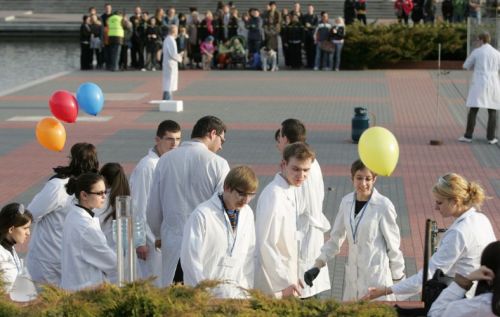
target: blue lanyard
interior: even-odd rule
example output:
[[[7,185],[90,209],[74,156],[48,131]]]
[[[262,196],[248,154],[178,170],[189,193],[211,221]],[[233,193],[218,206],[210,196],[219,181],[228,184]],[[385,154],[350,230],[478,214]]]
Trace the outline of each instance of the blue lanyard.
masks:
[[[358,220],[356,221],[355,211],[356,199],[356,195],[354,192],[352,212],[350,216],[350,225],[354,243],[356,244],[356,237],[360,222],[361,222],[365,212],[366,208],[368,205],[371,198],[371,196],[362,208],[359,213]],[[353,217],[355,223],[353,227]]]
[[[226,227],[228,245],[227,250],[229,250],[229,256],[233,257],[232,256],[232,255],[235,245],[238,231],[236,229],[236,233],[234,235],[234,239],[231,247],[231,232],[233,231],[224,204],[223,197],[222,195],[218,195],[219,198],[221,202],[223,216]],[[239,213],[236,213],[236,225],[238,222]],[[228,224],[229,221],[229,226]]]

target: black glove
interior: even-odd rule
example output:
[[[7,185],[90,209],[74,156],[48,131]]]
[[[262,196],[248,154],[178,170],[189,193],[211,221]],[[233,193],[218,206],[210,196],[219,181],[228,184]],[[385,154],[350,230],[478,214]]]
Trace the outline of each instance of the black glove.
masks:
[[[313,267],[313,268],[309,270],[304,273],[304,280],[307,285],[311,287],[313,286],[313,282],[314,280],[318,275],[320,271],[320,269],[316,267]]]

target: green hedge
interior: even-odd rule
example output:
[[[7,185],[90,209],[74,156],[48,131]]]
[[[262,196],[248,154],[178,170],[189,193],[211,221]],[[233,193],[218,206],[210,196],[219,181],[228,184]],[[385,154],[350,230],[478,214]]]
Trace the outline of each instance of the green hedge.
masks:
[[[247,300],[220,300],[211,298],[205,288],[214,286],[217,282],[206,282],[195,288],[177,285],[162,289],[151,286],[150,282],[140,281],[121,288],[111,285],[104,285],[96,289],[69,293],[57,288],[49,286],[44,288],[38,299],[26,306],[20,306],[12,303],[3,295],[0,300],[0,316],[43,317],[117,317],[203,316],[312,316],[349,317],[353,316],[366,317],[387,317],[398,316],[393,308],[384,304],[370,302],[340,303],[334,300],[320,300],[312,299],[308,300],[292,299],[279,300],[271,299],[257,291],[252,291],[252,298]]]
[[[391,24],[387,25],[377,24],[371,24],[367,26],[356,23],[347,27],[345,42],[342,54],[342,67],[350,69],[378,68],[404,61],[437,60],[438,52],[438,43],[442,43],[441,60],[464,60],[466,56],[466,50],[467,28],[466,24],[458,24],[438,23],[434,25],[428,24],[421,24],[413,26],[407,26],[400,24]]]

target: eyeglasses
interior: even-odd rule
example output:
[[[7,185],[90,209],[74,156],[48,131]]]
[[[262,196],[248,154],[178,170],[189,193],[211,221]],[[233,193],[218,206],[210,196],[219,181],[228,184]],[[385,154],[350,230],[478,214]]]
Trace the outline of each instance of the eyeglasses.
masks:
[[[94,192],[90,192],[90,191],[86,193],[96,195],[98,196],[105,197],[106,193],[106,191]]]
[[[237,192],[240,197],[244,198],[248,197],[249,198],[253,198],[256,194],[255,192],[251,193],[248,193],[235,188],[234,190]]]
[[[221,141],[221,145],[225,143],[225,138],[222,137],[222,135],[216,135],[219,136]]]

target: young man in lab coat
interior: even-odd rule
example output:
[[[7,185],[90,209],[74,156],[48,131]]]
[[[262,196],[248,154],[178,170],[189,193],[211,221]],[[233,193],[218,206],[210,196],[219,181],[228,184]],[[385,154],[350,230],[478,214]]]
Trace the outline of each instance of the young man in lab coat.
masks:
[[[322,171],[316,158],[312,164],[308,176],[299,191],[302,197],[303,206],[300,208],[297,221],[297,229],[300,234],[300,246],[298,251],[299,257],[299,276],[302,276],[315,263],[315,259],[321,254],[321,248],[324,243],[324,234],[330,230],[330,223],[323,213],[324,185]],[[300,120],[291,118],[283,121],[276,140],[278,149],[282,154],[285,147],[289,144],[297,142],[306,142],[306,129],[304,125]],[[320,273],[312,286],[304,285],[301,298],[308,298],[327,290],[331,288],[328,268],[326,267]]]
[[[232,169],[225,178],[223,192],[214,194],[211,198],[198,206],[190,216],[184,228],[181,255],[181,262],[184,274],[184,281],[186,285],[194,286],[204,280],[219,280],[221,283],[211,291],[216,297],[225,298],[247,298],[246,289],[254,288],[255,247],[255,229],[253,212],[248,203],[255,196],[258,185],[258,180],[253,170],[247,166],[239,166]]]
[[[299,252],[300,234],[297,230],[297,221],[301,203],[301,196],[298,189],[305,181],[315,157],[314,153],[306,143],[296,142],[284,148],[281,165],[282,172],[276,174],[272,182],[267,185],[259,197],[256,214],[257,256],[255,287],[278,298],[296,296],[301,296],[303,284],[299,279]]]
[[[167,152],[178,147],[181,139],[181,129],[179,124],[172,120],[165,120],[159,124],[156,133],[155,142],[155,146],[149,149],[148,154],[142,158],[132,172],[130,179],[131,196],[134,203],[136,215],[136,221],[140,222],[144,230],[144,243],[136,248],[138,260],[138,277],[144,279],[152,276],[156,277],[155,284],[160,287],[161,281],[161,253],[155,245],[155,237],[148,226],[146,216],[147,204],[152,184],[154,171],[159,160],[162,155]]]
[[[162,286],[167,286],[174,282],[183,282],[183,276],[180,261],[181,245],[184,225],[192,212],[199,204],[209,199],[216,193],[222,191],[225,177],[229,171],[229,166],[226,160],[215,153],[221,149],[225,139],[226,126],[219,118],[212,116],[205,116],[197,121],[193,128],[190,141],[182,142],[179,148],[162,155],[155,170],[147,210],[147,220],[151,230],[157,240],[161,240],[162,264]]]
[[[182,63],[183,53],[178,54],[176,40],[178,33],[178,27],[175,25],[170,25],[168,29],[168,35],[165,39],[163,43],[163,63],[162,67],[163,71],[163,81],[162,85],[163,89],[163,100],[172,100],[172,93],[178,89],[178,63]]]

